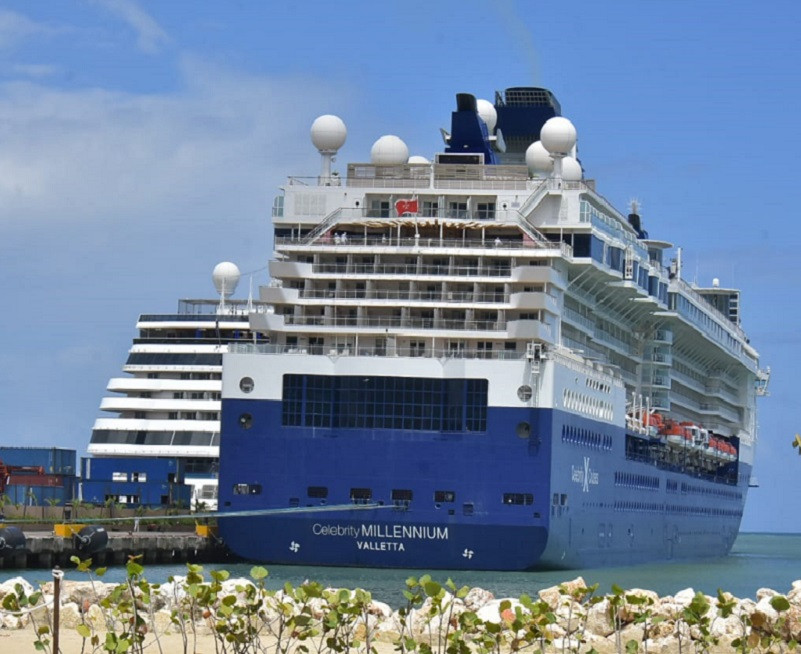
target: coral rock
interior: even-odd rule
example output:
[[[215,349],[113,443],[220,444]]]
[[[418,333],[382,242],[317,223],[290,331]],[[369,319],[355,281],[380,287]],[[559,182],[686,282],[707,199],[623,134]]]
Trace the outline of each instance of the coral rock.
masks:
[[[465,597],[464,602],[467,609],[471,611],[476,611],[484,606],[495,598],[494,594],[489,591],[484,590],[480,588],[472,588]]]
[[[80,624],[82,624],[82,616],[78,604],[72,602],[61,605],[59,623],[61,628],[70,629],[75,629]]]
[[[609,600],[605,598],[602,601],[591,606],[588,611],[586,627],[587,631],[598,636],[603,637],[608,636],[614,632],[614,626],[609,615]]]

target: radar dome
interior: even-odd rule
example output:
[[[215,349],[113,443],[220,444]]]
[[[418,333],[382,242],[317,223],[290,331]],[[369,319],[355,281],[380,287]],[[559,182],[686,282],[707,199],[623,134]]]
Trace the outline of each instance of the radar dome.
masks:
[[[409,157],[408,162],[410,164],[428,164],[431,162],[427,158],[418,155],[414,155]]]
[[[583,173],[581,165],[574,157],[567,156],[562,159],[562,179],[565,181],[581,181],[583,177]]]
[[[484,99],[477,99],[477,112],[482,119],[486,124],[489,132],[492,134],[497,123],[497,111],[492,103]]]
[[[540,135],[540,140],[547,151],[553,154],[566,154],[570,153],[576,142],[577,136],[576,130],[572,123],[566,118],[558,116],[550,118],[543,126]]]
[[[390,164],[394,165],[407,163],[409,156],[409,151],[407,146],[399,137],[392,135],[384,135],[377,140],[373,145],[371,149],[371,163],[376,164]]]
[[[241,275],[239,269],[234,263],[228,262],[221,262],[214,267],[212,277],[215,288],[217,292],[227,297],[231,296],[235,291]]]
[[[317,149],[322,152],[331,151],[337,151],[345,142],[347,134],[347,129],[343,121],[338,117],[334,115],[321,115],[313,123],[311,129],[311,136],[312,142]]]
[[[554,163],[549,153],[542,144],[541,141],[536,141],[529,146],[525,153],[525,160],[530,174],[533,175],[537,173],[550,173],[553,169]]]

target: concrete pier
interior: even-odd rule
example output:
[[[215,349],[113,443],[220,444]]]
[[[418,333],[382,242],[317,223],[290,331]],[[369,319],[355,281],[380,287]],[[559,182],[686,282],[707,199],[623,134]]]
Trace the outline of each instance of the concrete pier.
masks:
[[[193,532],[108,532],[108,544],[105,549],[90,555],[79,552],[75,549],[72,537],[61,537],[52,532],[36,531],[26,532],[26,550],[16,550],[0,557],[0,567],[17,569],[32,568],[50,568],[56,565],[71,566],[70,557],[77,556],[82,559],[92,558],[94,565],[125,565],[129,556],[142,555],[141,562],[147,564],[193,562],[221,562],[232,558],[227,548],[214,539],[200,536]]]

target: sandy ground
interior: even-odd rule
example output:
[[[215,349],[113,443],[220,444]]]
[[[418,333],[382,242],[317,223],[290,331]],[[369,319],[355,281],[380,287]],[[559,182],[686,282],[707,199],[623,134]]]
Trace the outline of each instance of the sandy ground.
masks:
[[[191,638],[185,651],[182,638],[180,634],[160,635],[158,644],[154,639],[149,638],[145,643],[148,654],[182,654],[186,651],[189,654],[215,654],[215,644],[212,635],[199,635],[195,649]],[[34,629],[30,626],[24,629],[12,630],[0,629],[0,654],[25,654],[38,652],[34,647],[35,637]],[[60,648],[61,654],[80,654],[83,640],[74,629],[63,629],[60,633]],[[375,644],[379,654],[393,654],[394,648],[390,643],[380,642]],[[89,654],[94,650],[87,641],[84,653]],[[50,647],[52,652],[52,640]]]

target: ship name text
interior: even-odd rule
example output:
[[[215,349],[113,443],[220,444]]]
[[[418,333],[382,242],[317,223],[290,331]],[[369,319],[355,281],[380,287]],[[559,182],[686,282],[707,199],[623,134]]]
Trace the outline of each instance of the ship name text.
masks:
[[[449,540],[448,527],[417,525],[375,524],[346,525],[335,523],[326,524],[316,523],[312,525],[312,532],[315,536],[350,537],[354,539],[359,550],[364,550],[380,552],[403,552],[407,550],[403,540]]]
[[[330,524],[315,523],[312,527],[313,534],[317,536],[331,536],[338,537],[349,536],[353,538],[412,539],[423,540],[448,540],[448,527],[416,525],[368,524],[354,525]]]

